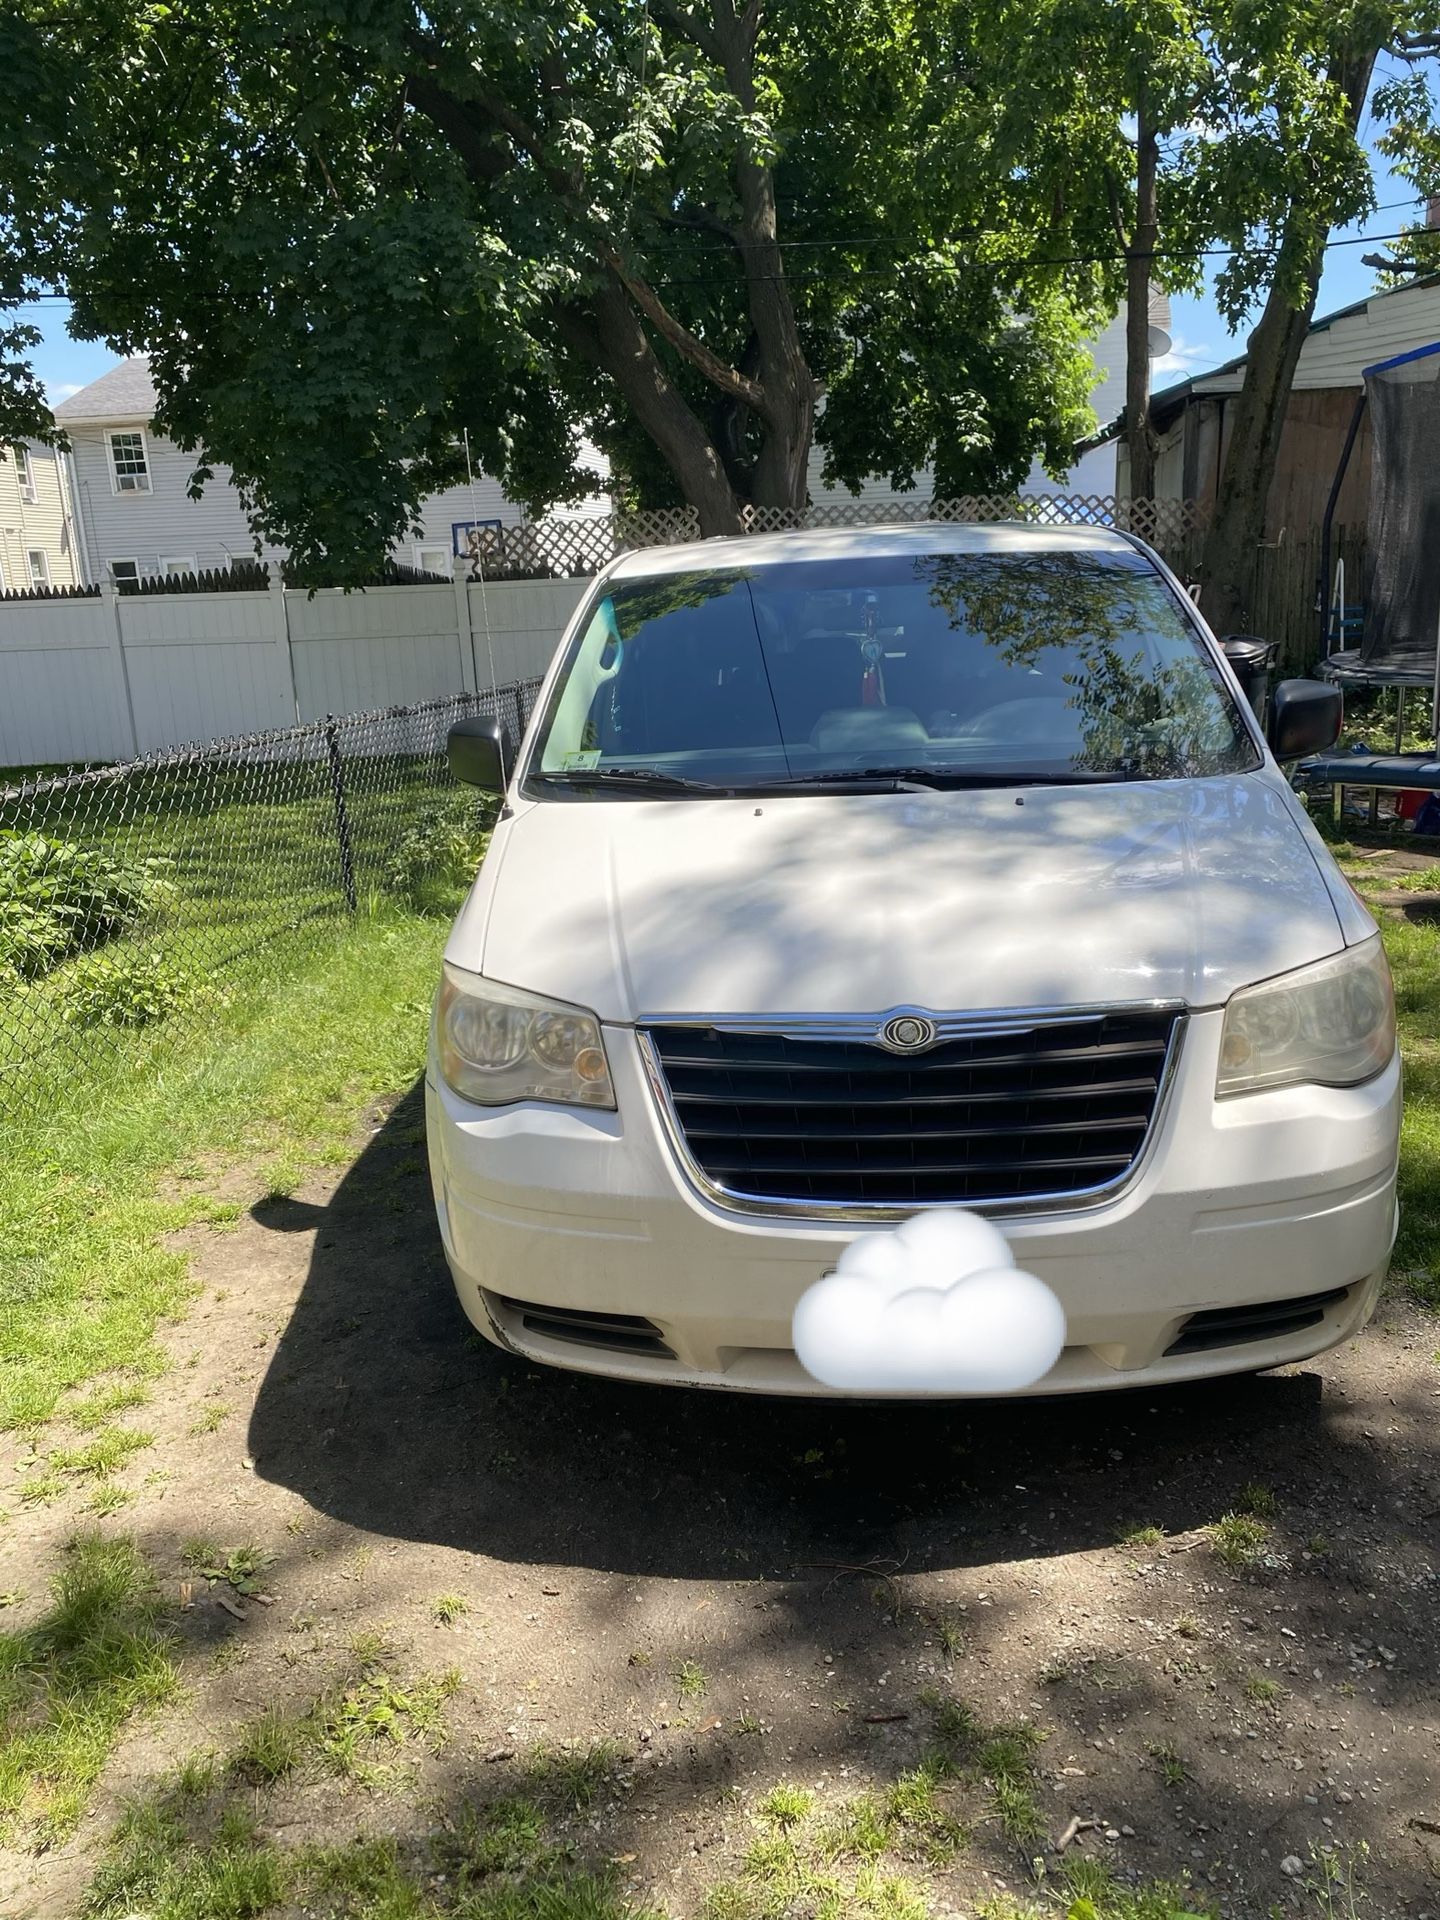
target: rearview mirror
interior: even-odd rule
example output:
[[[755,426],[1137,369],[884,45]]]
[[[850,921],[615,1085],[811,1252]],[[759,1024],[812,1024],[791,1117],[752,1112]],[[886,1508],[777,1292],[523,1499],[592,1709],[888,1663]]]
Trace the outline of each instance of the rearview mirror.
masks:
[[[452,724],[447,737],[447,758],[452,775],[459,781],[496,795],[504,795],[507,779],[507,770],[513,759],[510,742],[497,718],[489,715],[476,715]]]
[[[1271,697],[1267,733],[1272,751],[1279,762],[1290,762],[1328,750],[1338,739],[1343,723],[1343,698],[1339,689],[1325,682],[1306,679],[1292,679],[1279,682]]]

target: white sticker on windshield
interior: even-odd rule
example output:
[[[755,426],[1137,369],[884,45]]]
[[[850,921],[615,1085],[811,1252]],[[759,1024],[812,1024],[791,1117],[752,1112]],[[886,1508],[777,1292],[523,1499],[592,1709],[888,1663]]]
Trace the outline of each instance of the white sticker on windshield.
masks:
[[[602,752],[598,749],[591,750],[576,750],[565,753],[562,758],[562,770],[585,770],[595,768],[599,763]]]

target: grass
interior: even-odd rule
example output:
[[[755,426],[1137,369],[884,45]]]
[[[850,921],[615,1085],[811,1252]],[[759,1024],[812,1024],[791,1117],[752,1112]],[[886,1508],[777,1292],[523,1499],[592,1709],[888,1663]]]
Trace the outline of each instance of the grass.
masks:
[[[1188,1769],[1184,1761],[1171,1745],[1155,1742],[1148,1750],[1158,1765],[1163,1783],[1169,1788],[1178,1789],[1189,1779]]]
[[[1151,1548],[1159,1546],[1166,1537],[1164,1528],[1156,1524],[1147,1523],[1130,1528],[1119,1536],[1118,1545],[1133,1548]]]
[[[176,1177],[182,1169],[288,1156],[309,1165],[345,1150],[357,1112],[376,1094],[408,1085],[418,1071],[444,927],[441,921],[387,911],[337,930],[320,951],[287,951],[284,941],[267,949],[207,1022],[203,1044],[153,1028],[118,1036],[88,1060],[84,1075],[61,1075],[5,1126],[6,1168],[0,1198],[0,1429],[29,1427],[73,1406],[75,1391],[104,1376],[150,1376],[164,1367],[155,1332],[190,1296],[186,1256],[165,1242],[168,1233],[207,1216],[208,1198]],[[128,1402],[134,1384],[106,1384],[89,1399],[96,1424]],[[56,1497],[44,1474],[30,1498]]]
[[[1235,1571],[1250,1567],[1260,1561],[1270,1538],[1270,1528],[1264,1521],[1251,1515],[1232,1511],[1222,1516],[1210,1530],[1215,1551],[1224,1564]]]
[[[429,1618],[438,1626],[449,1627],[470,1612],[470,1602],[462,1595],[451,1593],[443,1593],[432,1599],[428,1607]]]
[[[1401,1218],[1392,1267],[1416,1298],[1430,1307],[1440,1307],[1440,945],[1433,928],[1382,916],[1382,935],[1395,982],[1397,1018],[1405,1070],[1405,1107],[1402,1127],[1399,1190]],[[1350,878],[1364,879],[1367,863],[1340,859]]]
[[[1288,1691],[1280,1681],[1271,1676],[1259,1673],[1252,1673],[1245,1679],[1244,1688],[1247,1697],[1254,1703],[1264,1705],[1273,1704],[1285,1697]]]
[[[691,1660],[687,1659],[678,1662],[674,1670],[674,1676],[680,1698],[685,1701],[702,1698],[708,1687],[708,1678],[702,1666]]]
[[[579,1810],[590,1806],[604,1785],[610,1781],[624,1756],[624,1749],[612,1738],[589,1742],[558,1745],[540,1744],[527,1757],[523,1771],[527,1786],[536,1797]]]
[[[131,1541],[83,1534],[72,1541],[52,1585],[52,1607],[27,1630],[0,1634],[0,1834],[24,1834],[37,1846],[49,1845],[71,1832],[121,1730],[136,1713],[175,1699],[181,1686],[165,1618],[148,1564]]]

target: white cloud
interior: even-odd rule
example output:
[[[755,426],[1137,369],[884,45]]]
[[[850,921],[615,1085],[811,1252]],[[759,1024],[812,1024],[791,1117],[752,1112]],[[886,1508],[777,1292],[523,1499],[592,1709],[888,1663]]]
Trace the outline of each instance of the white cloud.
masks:
[[[79,383],[67,383],[46,387],[47,398],[52,405],[58,404],[82,390]]]
[[[1066,1335],[1065,1313],[1055,1294],[1037,1277],[1019,1269],[1001,1231],[978,1216],[961,1210],[941,1210],[918,1215],[895,1231],[866,1234],[846,1247],[833,1272],[807,1290],[796,1306],[793,1322],[794,1346],[804,1368],[825,1386],[853,1392],[1001,1394],[1031,1386],[1047,1374],[1061,1355]]]
[[[1209,345],[1191,341],[1180,335],[1175,335],[1168,353],[1151,362],[1151,386],[1157,388],[1186,377],[1193,373],[1209,370],[1222,363],[1226,356]]]

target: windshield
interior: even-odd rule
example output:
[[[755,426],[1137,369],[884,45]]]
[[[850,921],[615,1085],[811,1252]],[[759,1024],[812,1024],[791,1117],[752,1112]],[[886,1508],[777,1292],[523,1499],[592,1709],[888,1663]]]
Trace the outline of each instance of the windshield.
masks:
[[[545,785],[614,796],[885,780],[886,775],[932,785],[1190,777],[1245,770],[1259,760],[1231,697],[1167,583],[1141,554],[1040,550],[835,557],[610,582],[570,650],[549,701],[528,773]]]

